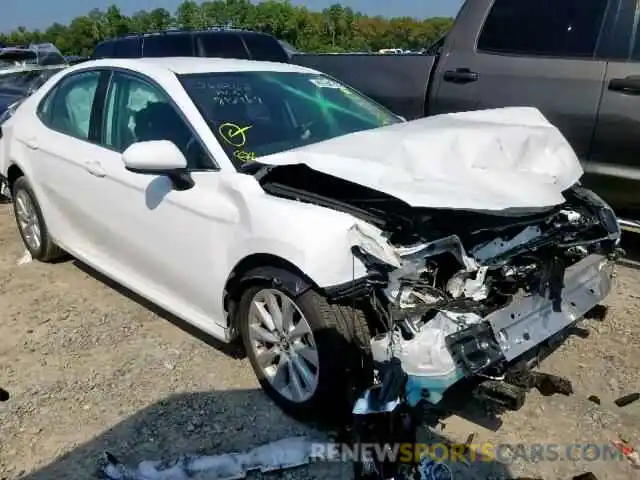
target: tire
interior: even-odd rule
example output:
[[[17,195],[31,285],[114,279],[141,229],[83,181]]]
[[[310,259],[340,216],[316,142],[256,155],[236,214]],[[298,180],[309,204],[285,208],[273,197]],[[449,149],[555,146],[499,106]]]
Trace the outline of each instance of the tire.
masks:
[[[348,306],[331,304],[319,293],[310,288],[296,298],[282,289],[277,278],[273,283],[249,286],[242,294],[238,310],[238,325],[243,344],[247,355],[263,389],[286,413],[300,420],[319,420],[324,423],[342,423],[350,418],[352,407],[356,399],[369,384],[373,371],[369,366],[370,350],[370,334],[364,314],[361,310]],[[316,386],[309,398],[295,401],[283,395],[274,385],[260,365],[257,352],[250,334],[252,321],[250,317],[252,300],[260,297],[264,291],[277,292],[292,301],[306,320],[310,328],[317,352],[318,366]]]
[[[35,195],[29,183],[25,177],[21,176],[15,182],[13,186],[12,197],[13,202],[14,214],[20,235],[26,248],[29,252],[32,258],[44,262],[52,262],[64,256],[64,252],[54,243],[49,234],[42,212]],[[24,217],[20,206],[21,202],[26,203],[31,202],[30,209],[32,213],[32,221],[36,223],[39,233],[40,240],[38,246],[28,240],[26,230],[21,223],[21,219]]]

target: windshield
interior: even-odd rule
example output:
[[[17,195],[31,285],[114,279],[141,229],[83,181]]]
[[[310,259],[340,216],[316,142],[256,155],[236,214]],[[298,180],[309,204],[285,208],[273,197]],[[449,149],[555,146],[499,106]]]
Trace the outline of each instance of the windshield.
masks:
[[[383,107],[346,86],[322,74],[287,72],[233,72],[181,75],[180,80],[230,158],[239,167],[262,156],[280,152],[363,130],[372,129],[404,121]]]

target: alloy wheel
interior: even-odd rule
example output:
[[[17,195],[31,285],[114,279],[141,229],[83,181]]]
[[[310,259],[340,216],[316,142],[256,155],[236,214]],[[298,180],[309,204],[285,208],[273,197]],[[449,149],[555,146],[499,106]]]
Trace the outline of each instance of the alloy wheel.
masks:
[[[19,190],[16,194],[15,199],[16,215],[20,231],[29,249],[34,252],[39,250],[42,243],[42,238],[41,227],[35,204],[26,190]]]
[[[294,301],[281,291],[273,289],[262,289],[255,293],[250,303],[248,332],[250,344],[259,368],[271,386],[283,397],[292,402],[301,403],[310,399],[317,388],[319,369],[318,352],[313,333],[307,320]]]

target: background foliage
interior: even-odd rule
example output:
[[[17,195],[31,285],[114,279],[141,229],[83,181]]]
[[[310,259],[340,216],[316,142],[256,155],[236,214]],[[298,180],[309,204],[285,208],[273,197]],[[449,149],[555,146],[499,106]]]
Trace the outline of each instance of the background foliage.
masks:
[[[303,51],[310,52],[371,51],[385,48],[422,49],[446,33],[452,23],[452,18],[433,18],[427,19],[370,17],[337,4],[319,12],[292,5],[286,0],[269,0],[254,4],[247,0],[219,0],[197,3],[191,0],[184,0],[173,15],[163,8],[146,11],[140,11],[129,17],[122,14],[118,7],[112,5],[105,11],[94,9],[84,16],[76,17],[68,26],[55,23],[43,31],[30,31],[22,26],[7,34],[0,34],[0,42],[10,45],[19,45],[34,42],[52,42],[66,55],[89,55],[96,43],[104,39],[129,33],[149,32],[163,30],[173,27],[184,28],[199,28],[231,24],[235,26],[270,33]]]

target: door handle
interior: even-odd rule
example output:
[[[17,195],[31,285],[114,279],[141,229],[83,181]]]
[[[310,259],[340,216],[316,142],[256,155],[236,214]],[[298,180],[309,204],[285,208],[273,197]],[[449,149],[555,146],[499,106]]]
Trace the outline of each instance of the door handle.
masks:
[[[83,165],[85,165],[85,169],[92,175],[96,176],[97,177],[104,177],[106,174],[99,161],[88,161]]]
[[[640,94],[640,76],[629,76],[624,78],[615,78],[610,80],[608,87],[609,90],[612,91],[636,95]]]
[[[32,137],[24,139],[24,142],[27,147],[28,148],[32,150],[37,150],[38,148],[38,144],[36,139]]]
[[[445,71],[443,77],[444,81],[452,83],[461,84],[465,84],[477,81],[479,77],[479,73],[474,72],[467,68],[457,68],[459,69]]]

